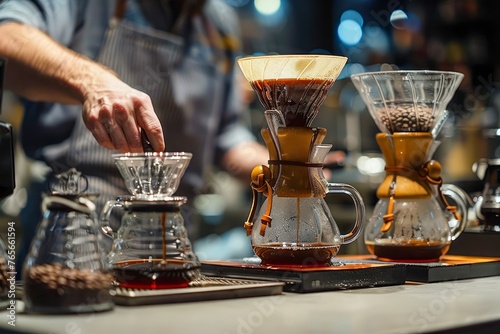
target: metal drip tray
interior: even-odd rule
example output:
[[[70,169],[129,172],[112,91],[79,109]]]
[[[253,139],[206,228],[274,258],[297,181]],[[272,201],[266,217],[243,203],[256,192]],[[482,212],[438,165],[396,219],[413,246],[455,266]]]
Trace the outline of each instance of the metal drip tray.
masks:
[[[153,289],[149,290],[143,289],[136,289],[116,288],[113,292],[113,300],[116,305],[134,306],[139,305],[158,304],[201,301],[250,297],[277,295],[283,292],[284,283],[280,282],[267,282],[255,280],[246,280],[203,276],[198,279],[191,282],[189,287],[173,289]]]

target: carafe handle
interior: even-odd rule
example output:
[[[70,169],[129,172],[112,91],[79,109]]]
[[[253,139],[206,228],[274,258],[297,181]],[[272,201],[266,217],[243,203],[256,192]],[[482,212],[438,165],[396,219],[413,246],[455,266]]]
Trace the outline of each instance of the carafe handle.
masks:
[[[459,187],[452,184],[444,184],[441,186],[441,190],[444,195],[449,197],[455,202],[459,209],[461,213],[461,219],[458,220],[458,223],[450,227],[452,238],[453,241],[463,232],[467,224],[468,220],[468,210],[469,206],[468,203],[472,202],[469,196],[464,190]]]
[[[360,233],[364,225],[365,221],[365,206],[362,198],[359,192],[355,188],[350,185],[342,183],[328,183],[328,194],[345,194],[349,196],[353,201],[355,206],[356,218],[355,224],[349,233],[341,235],[342,244],[347,244],[352,242],[356,240]]]
[[[101,229],[105,236],[110,237],[108,238],[114,239],[116,235],[116,231],[114,231],[109,222],[112,209],[116,207],[123,207],[123,203],[119,201],[115,200],[110,200],[106,202],[106,203],[100,216],[100,225]]]

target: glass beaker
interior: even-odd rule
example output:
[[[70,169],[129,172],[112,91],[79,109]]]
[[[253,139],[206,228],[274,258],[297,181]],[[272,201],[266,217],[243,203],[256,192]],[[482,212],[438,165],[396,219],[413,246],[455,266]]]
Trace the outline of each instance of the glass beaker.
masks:
[[[101,216],[101,223],[106,234],[113,239],[112,249],[107,258],[112,272],[117,283],[123,288],[158,289],[187,287],[191,281],[199,277],[200,271],[200,264],[192,249],[184,223],[180,208],[186,201],[186,197],[167,197],[163,199],[151,200],[143,200],[130,197],[122,197],[112,201],[108,201]],[[109,218],[113,208],[121,208],[125,213],[122,218],[120,228],[115,233],[109,225]]]

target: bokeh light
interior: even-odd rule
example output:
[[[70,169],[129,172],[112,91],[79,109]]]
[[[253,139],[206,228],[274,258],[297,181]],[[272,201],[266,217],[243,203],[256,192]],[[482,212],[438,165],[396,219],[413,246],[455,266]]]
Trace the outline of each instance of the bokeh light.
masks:
[[[338,36],[342,43],[350,46],[355,45],[360,42],[363,34],[361,25],[357,22],[348,18],[347,20],[344,20],[339,24],[337,32]]]
[[[272,15],[279,11],[279,10],[281,6],[281,0],[254,0],[254,5],[256,9],[260,14],[267,15]]]
[[[231,6],[237,8],[246,6],[251,1],[249,0],[225,0],[226,3]]]
[[[341,22],[347,20],[351,20],[356,22],[361,26],[363,25],[364,21],[360,13],[354,10],[346,10],[341,16]]]

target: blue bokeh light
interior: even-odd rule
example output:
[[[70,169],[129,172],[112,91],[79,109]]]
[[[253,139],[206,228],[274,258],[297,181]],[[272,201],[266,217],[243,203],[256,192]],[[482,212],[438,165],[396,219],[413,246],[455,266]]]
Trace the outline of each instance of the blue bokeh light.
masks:
[[[349,45],[355,45],[359,43],[363,35],[362,29],[361,25],[357,22],[348,18],[347,20],[344,20],[339,24],[337,32],[338,36],[342,43]]]
[[[341,17],[341,22],[347,20],[351,20],[356,22],[361,26],[363,26],[364,21],[363,18],[360,13],[354,10],[348,10],[344,12]]]

